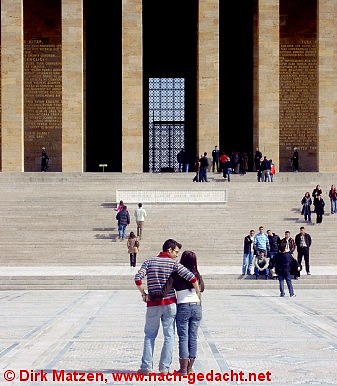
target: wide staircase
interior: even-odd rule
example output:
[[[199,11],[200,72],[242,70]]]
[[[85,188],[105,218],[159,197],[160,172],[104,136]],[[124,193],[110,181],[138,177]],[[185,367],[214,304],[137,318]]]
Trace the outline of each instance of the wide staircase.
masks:
[[[134,289],[133,277],[137,269],[129,267],[129,258],[125,241],[120,242],[117,238],[117,226],[115,218],[116,189],[208,191],[228,189],[228,204],[206,202],[195,204],[187,203],[143,204],[148,214],[137,260],[137,267],[145,258],[158,254],[165,239],[173,238],[183,243],[183,249],[191,249],[197,253],[199,267],[208,288],[277,288],[277,281],[257,279],[253,277],[240,277],[244,236],[252,229],[257,230],[262,225],[283,237],[285,230],[289,230],[294,238],[303,224],[312,237],[311,258],[311,276],[302,275],[295,288],[337,288],[337,264],[336,235],[337,215],[330,215],[330,202],[327,193],[332,184],[337,184],[336,175],[325,173],[278,173],[273,183],[258,183],[254,172],[242,176],[233,174],[231,183],[224,181],[221,174],[209,173],[209,183],[192,183],[194,173],[131,174],[111,173],[0,173],[0,248],[0,289]],[[318,183],[322,186],[326,207],[323,224],[315,224],[315,214],[312,215],[313,224],[305,224],[300,212],[300,201],[306,191],[311,192]],[[133,212],[137,205],[133,203],[128,205],[132,221],[126,231],[136,230]]]

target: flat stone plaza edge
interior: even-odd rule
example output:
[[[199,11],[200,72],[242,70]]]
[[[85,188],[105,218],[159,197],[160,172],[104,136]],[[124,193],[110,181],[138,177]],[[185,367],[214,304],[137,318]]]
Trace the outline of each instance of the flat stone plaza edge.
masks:
[[[0,291],[1,324],[0,329],[0,385],[40,385],[44,384],[63,385],[86,384],[96,385],[105,384],[150,385],[195,384],[270,384],[275,385],[336,384],[337,374],[336,364],[337,356],[337,289],[295,289],[297,298],[280,298],[277,287],[273,289],[221,290],[207,290],[207,284],[202,298],[203,318],[199,332],[198,349],[195,371],[203,380],[185,378],[180,381],[126,380],[122,378],[116,381],[115,374],[131,376],[139,367],[142,353],[145,307],[136,288],[132,290],[46,290]],[[155,346],[154,371],[158,371],[159,355],[163,337],[160,330]],[[235,377],[227,382],[211,380],[211,375],[243,374],[243,381]],[[259,375],[269,373],[271,381],[246,381],[248,374]],[[171,372],[178,368],[178,337],[176,340]],[[66,374],[62,377],[52,379],[53,374]],[[5,377],[15,377],[12,381],[5,382]],[[105,381],[94,380],[102,374]]]

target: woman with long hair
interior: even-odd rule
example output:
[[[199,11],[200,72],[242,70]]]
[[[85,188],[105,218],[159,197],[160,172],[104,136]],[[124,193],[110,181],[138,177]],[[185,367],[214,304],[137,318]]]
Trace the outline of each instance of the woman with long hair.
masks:
[[[301,214],[305,216],[304,217],[305,221],[311,222],[311,208],[312,200],[309,192],[306,192],[301,201],[302,207],[302,209]]]
[[[192,368],[197,354],[197,342],[198,330],[202,317],[202,313],[201,300],[192,285],[187,281],[175,273],[171,275],[163,290],[164,293],[170,288],[174,287],[176,291],[177,303],[176,323],[179,340],[179,355],[180,369],[177,371],[182,375],[186,375],[192,372]],[[204,292],[204,283],[202,277],[198,271],[196,254],[192,251],[184,251],[179,262],[190,270],[197,278],[199,283],[200,291]]]
[[[132,230],[129,235],[129,237],[127,241],[127,247],[130,258],[130,265],[131,267],[135,267],[136,265],[136,260],[137,254],[139,250],[139,242],[134,232]]]

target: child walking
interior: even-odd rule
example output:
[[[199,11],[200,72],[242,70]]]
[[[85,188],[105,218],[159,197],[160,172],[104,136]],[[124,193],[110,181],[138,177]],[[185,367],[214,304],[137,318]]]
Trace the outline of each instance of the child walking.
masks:
[[[127,243],[128,252],[130,256],[130,266],[132,267],[136,267],[136,260],[137,254],[139,250],[139,242],[134,232],[131,231],[129,235],[129,237]]]

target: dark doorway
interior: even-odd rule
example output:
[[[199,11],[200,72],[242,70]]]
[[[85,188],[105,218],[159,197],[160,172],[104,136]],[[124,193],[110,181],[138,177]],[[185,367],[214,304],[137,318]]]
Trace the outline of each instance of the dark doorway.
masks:
[[[169,132],[174,128],[173,132],[179,133],[179,149],[180,151],[181,128],[184,128],[184,148],[193,160],[196,153],[196,123],[197,103],[196,90],[197,68],[197,38],[198,2],[194,0],[143,0],[143,86],[144,97],[143,101],[144,111],[144,147],[143,151],[144,157],[143,171],[150,171],[149,149],[150,133],[156,130],[163,130]],[[164,114],[157,120],[150,116],[150,94],[149,89],[150,79],[184,79],[184,115],[173,119],[168,115],[163,119]],[[162,154],[160,147],[164,150],[168,140],[161,142],[159,134],[158,141],[159,154]],[[160,110],[171,109],[168,105],[170,101],[162,99]]]
[[[86,144],[86,172],[93,172],[102,171],[98,164],[108,164],[104,171],[122,172],[122,61],[121,31],[122,11],[122,0],[116,0],[103,2],[88,0],[84,0],[85,55],[86,59],[85,77],[86,91],[86,124],[86,134],[85,138]]]
[[[219,123],[220,131],[219,135],[220,141],[220,150],[224,151],[229,154],[235,151],[251,154],[253,149],[253,32],[254,4],[255,0],[237,0],[235,1],[219,1],[220,7],[219,13],[220,19],[219,54],[219,60],[220,64],[219,75],[220,88],[219,93],[220,100],[219,107],[220,112]]]

